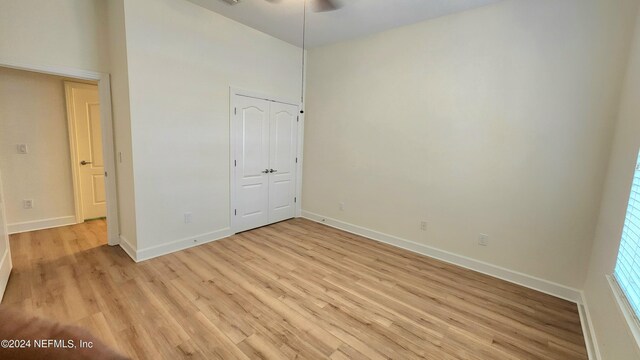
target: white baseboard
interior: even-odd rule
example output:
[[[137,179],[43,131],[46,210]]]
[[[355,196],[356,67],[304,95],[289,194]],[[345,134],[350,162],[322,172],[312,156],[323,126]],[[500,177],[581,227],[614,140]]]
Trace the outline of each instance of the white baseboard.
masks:
[[[585,339],[585,343],[587,350],[589,360],[600,360],[601,357],[593,325],[593,323],[586,299],[583,291],[581,290],[582,304],[578,304],[578,308],[580,317],[583,335]]]
[[[76,224],[76,216],[66,216],[64,217],[60,217],[31,221],[9,224],[7,226],[7,230],[9,234],[13,234],[46,229]]]
[[[118,245],[125,251],[130,258],[136,262],[137,262],[137,258],[135,249],[128,240],[124,236],[120,235],[118,240],[120,240]]]
[[[186,238],[159,245],[136,250],[127,239],[120,235],[120,245],[123,249],[134,261],[139,262],[147,260],[189,248],[226,238],[234,234],[230,228],[226,228],[216,231],[203,234],[193,237]]]
[[[11,271],[12,267],[12,260],[8,248],[4,253],[0,259],[0,303],[2,302],[3,296],[7,286]]]
[[[582,303],[582,296],[579,290],[519,272],[460,255],[408,240],[330,218],[303,210],[302,217],[345,231],[404,249],[485,274],[573,302],[578,304]]]

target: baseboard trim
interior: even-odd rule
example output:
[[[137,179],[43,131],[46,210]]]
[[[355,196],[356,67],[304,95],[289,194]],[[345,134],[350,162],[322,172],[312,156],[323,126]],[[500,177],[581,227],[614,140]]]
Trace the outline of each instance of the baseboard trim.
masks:
[[[12,260],[10,255],[9,249],[6,249],[0,260],[0,302],[1,304],[6,289],[11,272],[12,268]]]
[[[578,304],[578,309],[580,317],[583,334],[588,355],[588,359],[593,360],[600,360],[601,358],[598,343],[596,338],[595,331],[585,295],[581,290],[582,304]]]
[[[124,236],[120,235],[119,236],[119,244],[118,244],[125,252],[134,262],[138,262],[135,249],[128,240]]]
[[[211,242],[223,239],[233,235],[232,229],[228,228],[199,235],[192,237],[181,239],[167,243],[138,250],[136,250],[126,238],[120,235],[120,245],[127,254],[136,262],[140,262],[165,255],[190,248],[202,245]]]
[[[75,216],[63,216],[65,217],[60,217],[31,221],[9,224],[7,226],[7,230],[9,234],[14,234],[26,232],[46,229],[72,225],[77,223]]]
[[[136,251],[136,257],[138,262],[147,260],[175,252],[194,247],[225,238],[230,236],[233,234],[230,228],[226,228],[220,230],[174,241],[167,243],[142,249]]]
[[[303,210],[302,217],[332,227],[407,250],[488,275],[576,303],[581,304],[583,299],[580,290],[569,287],[519,272],[453,253],[380,232]]]

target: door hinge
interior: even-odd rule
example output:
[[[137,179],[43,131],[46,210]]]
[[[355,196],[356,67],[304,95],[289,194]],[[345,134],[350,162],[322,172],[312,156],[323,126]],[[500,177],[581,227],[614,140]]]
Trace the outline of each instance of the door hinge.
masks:
[[[297,116],[297,122],[299,122],[299,116]]]
[[[237,115],[237,108],[234,108],[234,115]]]
[[[294,197],[294,203],[297,203],[297,197]]]
[[[234,215],[238,216],[237,215],[237,209],[234,210]]]
[[[234,160],[234,167],[237,167],[237,160]]]
[[[297,156],[295,159],[295,163],[298,163],[298,159]]]
[[[107,177],[108,175],[108,174],[105,170],[104,176]]]

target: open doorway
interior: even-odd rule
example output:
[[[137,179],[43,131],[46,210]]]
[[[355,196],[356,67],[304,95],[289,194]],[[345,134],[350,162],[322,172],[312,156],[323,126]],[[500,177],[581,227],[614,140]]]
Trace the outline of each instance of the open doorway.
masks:
[[[116,189],[115,184],[115,164],[109,81],[107,74],[65,69],[30,68],[13,64],[0,64],[0,75],[3,79],[0,89],[5,105],[0,111],[0,161],[5,189],[5,206],[9,233],[18,233],[81,223],[87,220],[106,218],[108,243],[116,246],[119,242]]]

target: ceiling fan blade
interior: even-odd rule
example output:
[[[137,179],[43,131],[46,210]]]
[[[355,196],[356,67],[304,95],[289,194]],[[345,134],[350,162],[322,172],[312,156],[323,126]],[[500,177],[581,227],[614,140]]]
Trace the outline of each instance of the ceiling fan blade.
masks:
[[[332,11],[337,9],[341,7],[341,5],[338,1],[334,0],[314,0],[312,3],[314,11],[319,12],[323,12]]]

